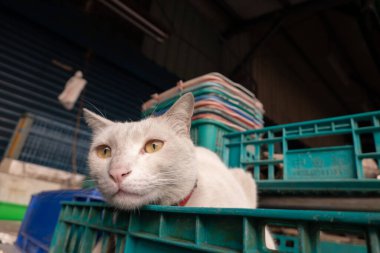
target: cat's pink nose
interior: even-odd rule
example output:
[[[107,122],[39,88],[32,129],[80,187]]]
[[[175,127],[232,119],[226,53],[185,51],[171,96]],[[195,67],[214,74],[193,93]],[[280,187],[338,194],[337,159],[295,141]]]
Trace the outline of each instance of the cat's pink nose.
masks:
[[[124,179],[125,178],[131,173],[131,170],[127,171],[129,170],[113,170],[109,171],[109,174],[112,179],[117,183],[121,183]]]

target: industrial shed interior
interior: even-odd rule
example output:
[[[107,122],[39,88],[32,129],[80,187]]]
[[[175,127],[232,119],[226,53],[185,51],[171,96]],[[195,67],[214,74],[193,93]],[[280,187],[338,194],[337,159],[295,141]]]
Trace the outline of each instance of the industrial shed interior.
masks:
[[[40,99],[50,106],[49,116],[61,115],[66,121],[76,116],[74,111],[71,116],[58,106],[55,96],[58,92],[60,82],[66,81],[75,69],[82,69],[89,77],[103,72],[102,79],[89,83],[88,94],[92,94],[90,89],[104,89],[101,85],[110,87],[110,95],[116,92],[119,100],[131,103],[126,106],[122,103],[115,105],[107,101],[104,96],[98,100],[99,92],[88,98],[97,102],[95,106],[107,112],[114,119],[139,118],[139,105],[152,94],[164,90],[181,79],[186,80],[199,75],[214,71],[221,72],[255,92],[265,106],[267,124],[280,124],[369,111],[379,108],[380,79],[379,68],[379,20],[375,6],[365,1],[272,1],[242,1],[131,1],[127,3],[144,15],[164,35],[146,34],[116,12],[99,1],[52,1],[48,3],[41,1],[2,1],[2,65],[3,85],[2,99],[4,123],[2,127],[1,147],[3,153],[20,113],[27,107],[33,112],[42,110],[33,105]],[[130,91],[134,87],[134,95],[122,95],[123,89]],[[12,56],[19,54],[30,48],[29,53],[18,58]],[[24,94],[29,94],[28,98],[19,98]],[[43,83],[49,83],[49,88],[43,87]],[[252,4],[258,8],[246,8]]]
[[[288,209],[273,213],[239,214],[239,218],[231,216],[223,223],[217,213],[202,211],[180,222],[195,225],[191,240],[182,234],[169,236],[183,241],[174,243],[159,233],[176,223],[172,211],[153,207],[142,214],[148,221],[131,216],[128,231],[122,231],[115,223],[107,242],[112,241],[121,252],[195,252],[251,252],[250,243],[258,238],[235,237],[225,244],[216,226],[229,226],[235,235],[241,230],[259,233],[255,223],[260,216],[267,222],[282,216],[276,231],[282,234],[276,238],[279,252],[326,252],[334,249],[338,252],[380,252],[380,216],[380,169],[380,0],[222,0],[215,1],[197,0],[33,0],[0,0],[0,252],[78,252],[84,252],[84,244],[74,242],[62,250],[50,243],[60,244],[58,230],[71,220],[56,221],[63,201],[93,198],[100,202],[98,195],[89,197],[75,195],[77,190],[95,186],[89,175],[87,156],[92,136],[82,114],[84,107],[114,121],[136,121],[164,110],[185,92],[192,91],[199,106],[194,112],[191,137],[196,144],[211,149],[230,167],[242,167],[258,181],[259,208]],[[45,241],[34,244],[40,239],[29,239],[28,229],[39,223],[31,218],[34,214],[28,208],[41,191],[62,191],[50,204],[56,214],[54,222],[37,235],[50,232]],[[317,247],[312,228],[320,225],[345,227],[356,226],[350,233],[321,233],[317,240],[341,245],[322,244]],[[82,82],[83,86],[68,108],[61,100],[64,89],[71,83]],[[289,226],[292,214],[287,210],[305,210],[304,223]],[[17,240],[18,250],[5,245],[4,233]],[[83,215],[91,216],[96,208],[78,205]],[[140,227],[156,229],[152,224],[157,224],[157,237],[151,240],[148,229],[141,232]],[[218,121],[217,128],[200,128],[210,119]],[[219,93],[219,106],[205,100]],[[205,87],[214,91],[205,95],[202,90],[194,87]],[[245,105],[228,103],[233,99],[245,101]],[[212,81],[218,80],[218,86],[201,86]],[[304,172],[315,167],[320,169],[316,174]],[[335,211],[353,212],[339,217]],[[316,226],[312,209],[320,220]],[[314,154],[322,157],[300,159]],[[253,252],[273,252],[265,248]],[[65,211],[70,210],[71,204],[64,204]],[[166,91],[172,91],[176,95],[166,96]],[[186,215],[180,212],[178,222]],[[154,241],[164,246],[156,248]],[[80,238],[82,231],[72,237]],[[293,172],[288,166],[298,167]],[[54,196],[47,192],[46,199]],[[323,169],[330,166],[333,172]],[[208,223],[209,216],[215,219]],[[166,245],[184,248],[170,248]]]

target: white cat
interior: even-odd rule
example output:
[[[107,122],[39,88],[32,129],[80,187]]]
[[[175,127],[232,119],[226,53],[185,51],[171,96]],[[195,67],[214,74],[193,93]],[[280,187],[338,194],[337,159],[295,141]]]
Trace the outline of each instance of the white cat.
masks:
[[[180,205],[200,207],[257,208],[257,195],[256,186],[251,174],[240,169],[228,169],[216,154],[204,148],[193,146],[189,133],[194,106],[194,96],[190,93],[186,93],[164,115],[157,117],[151,117],[138,122],[113,122],[91,112],[85,109],[84,114],[86,121],[93,130],[93,141],[89,153],[89,163],[91,176],[96,180],[98,187],[108,202],[122,209],[135,209],[147,204]]]

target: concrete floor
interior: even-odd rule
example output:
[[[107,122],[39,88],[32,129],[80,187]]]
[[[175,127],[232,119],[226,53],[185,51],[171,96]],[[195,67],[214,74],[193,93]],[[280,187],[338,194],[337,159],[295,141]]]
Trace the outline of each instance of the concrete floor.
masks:
[[[19,250],[16,246],[8,244],[0,244],[0,253],[21,253],[20,248]]]
[[[16,247],[13,244],[16,239],[21,223],[22,222],[16,221],[4,221],[0,220],[0,241],[7,242],[6,244],[0,242],[0,253],[20,253],[21,251]]]
[[[19,221],[6,221],[0,220],[0,232],[9,234],[15,236],[17,236],[19,229],[21,225],[21,222]]]

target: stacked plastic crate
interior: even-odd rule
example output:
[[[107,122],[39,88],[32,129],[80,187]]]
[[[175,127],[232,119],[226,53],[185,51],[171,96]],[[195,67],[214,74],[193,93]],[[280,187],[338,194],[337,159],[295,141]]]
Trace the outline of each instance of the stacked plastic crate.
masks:
[[[116,252],[285,252],[289,253],[330,252],[380,252],[380,212],[376,210],[348,211],[344,209],[326,210],[225,209],[166,206],[147,206],[136,212],[117,211],[104,203],[67,202],[62,205],[60,217],[50,249],[51,252],[87,252],[101,240],[103,253],[109,247],[116,247]],[[364,178],[361,160],[371,158],[380,161],[380,111],[376,112],[276,126],[226,135],[224,158],[227,165],[246,169],[253,166],[254,175],[261,191],[305,194],[310,191],[317,195],[329,192],[335,195],[353,196],[355,192],[365,196],[379,196],[380,180]],[[294,150],[288,150],[288,142],[297,139],[330,136],[341,134],[352,134],[352,145]],[[276,251],[266,248],[264,230],[266,226],[270,227],[278,245]],[[366,152],[362,150],[361,138],[363,134],[373,136],[373,150]],[[274,157],[274,146],[279,142],[283,148],[283,159],[279,160]],[[281,178],[276,177],[275,168],[278,164],[283,164],[283,174]],[[260,177],[261,170],[267,171],[268,175],[264,178]],[[262,156],[262,149],[268,150],[268,156]],[[254,153],[249,152],[251,144],[255,147]]]
[[[175,88],[154,97],[154,99],[144,104],[145,115],[155,114],[159,115],[166,111],[181,94],[192,91],[196,99],[196,107],[192,126],[193,130],[192,135],[196,144],[205,146],[221,154],[226,164],[230,167],[252,170],[261,194],[279,194],[278,200],[290,195],[297,197],[339,196],[346,198],[356,196],[371,198],[372,208],[366,207],[350,209],[350,207],[322,207],[320,202],[316,201],[318,207],[313,206],[314,210],[227,209],[181,207],[173,206],[147,206],[136,212],[120,211],[104,203],[71,201],[62,203],[62,208],[50,247],[50,252],[88,252],[97,245],[101,245],[103,253],[111,248],[116,252],[283,252],[291,253],[328,252],[380,252],[380,215],[379,208],[380,180],[366,177],[362,165],[363,159],[371,159],[380,164],[380,111],[376,112],[262,128],[262,123],[253,126],[247,131],[224,134],[238,129],[226,123],[232,123],[241,128],[243,121],[229,121],[223,114],[231,115],[224,110],[218,115],[214,111],[203,112],[199,109],[211,110],[211,106],[202,108],[199,104],[210,105],[210,97],[222,102],[238,101],[237,109],[247,108],[241,93],[249,94],[219,74],[210,74],[185,83],[181,83]],[[331,138],[337,135],[345,135],[352,142],[330,147],[312,147],[300,149],[291,148],[291,142],[311,138]],[[265,246],[265,227],[269,227],[277,243],[277,251],[272,251]],[[362,141],[364,136],[370,136],[372,145],[367,152],[362,148],[366,145]],[[261,112],[261,123],[263,110],[261,104],[251,95],[250,99],[258,103],[254,112]],[[295,208],[280,202],[277,208]],[[281,147],[281,156],[276,156],[275,146]],[[201,123],[211,132],[202,132]],[[211,140],[208,146],[201,142],[206,139]],[[235,100],[228,100],[228,96],[235,95]],[[242,92],[238,95],[231,92],[236,90]],[[260,118],[259,114],[253,114],[256,120]],[[215,84],[207,86],[207,81]],[[221,116],[218,121],[214,116]]]
[[[211,149],[221,156],[223,148],[223,135],[230,132],[237,131],[243,131],[249,129],[261,129],[263,126],[263,117],[264,111],[262,103],[256,98],[254,94],[239,84],[235,83],[219,73],[212,73],[184,82],[179,82],[177,86],[160,94],[153,95],[152,99],[143,104],[143,116],[160,115],[167,111],[181,95],[191,91],[195,98],[195,106],[192,124],[191,136],[195,144]]]

